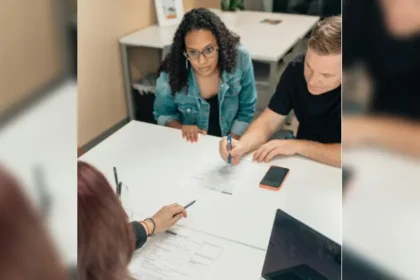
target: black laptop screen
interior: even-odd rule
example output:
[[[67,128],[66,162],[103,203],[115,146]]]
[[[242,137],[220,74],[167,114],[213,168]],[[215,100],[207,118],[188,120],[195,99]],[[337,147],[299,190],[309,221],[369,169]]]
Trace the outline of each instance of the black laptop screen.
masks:
[[[262,273],[263,278],[269,280],[337,280],[341,279],[341,246],[281,210],[277,210],[267,251]]]

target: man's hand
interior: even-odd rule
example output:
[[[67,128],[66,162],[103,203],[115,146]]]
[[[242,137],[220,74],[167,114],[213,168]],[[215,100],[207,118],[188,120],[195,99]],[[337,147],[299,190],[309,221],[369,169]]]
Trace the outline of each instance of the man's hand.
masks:
[[[373,123],[369,118],[359,117],[349,117],[345,116],[342,121],[342,135],[343,137],[342,142],[344,147],[353,147],[361,145],[366,143],[370,137],[372,130]]]
[[[233,138],[232,139],[232,149],[230,153],[232,158],[232,164],[235,165],[239,164],[241,158],[246,152],[246,150],[244,146],[240,141]],[[229,152],[227,148],[228,144],[227,137],[223,137],[223,138],[219,143],[219,153],[223,160],[228,161]]]
[[[205,135],[208,133],[204,130],[201,130],[201,129],[194,125],[183,125],[181,129],[182,133],[182,137],[188,141],[189,142],[193,143],[198,141],[198,134],[202,134]]]
[[[272,140],[263,145],[255,152],[252,159],[258,162],[268,162],[274,158],[275,156],[280,155],[290,156],[296,154],[296,140]]]

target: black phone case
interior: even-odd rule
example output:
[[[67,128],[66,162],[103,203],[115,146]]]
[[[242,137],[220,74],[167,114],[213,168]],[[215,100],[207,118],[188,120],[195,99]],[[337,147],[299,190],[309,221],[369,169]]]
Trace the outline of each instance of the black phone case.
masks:
[[[274,188],[279,188],[282,184],[287,176],[289,172],[289,169],[287,168],[276,166],[271,166],[270,168],[264,176],[260,183],[262,185]]]

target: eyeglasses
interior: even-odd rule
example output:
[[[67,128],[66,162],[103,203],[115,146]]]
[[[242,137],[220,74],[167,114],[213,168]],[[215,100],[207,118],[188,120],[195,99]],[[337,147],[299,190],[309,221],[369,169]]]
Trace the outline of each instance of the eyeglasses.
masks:
[[[218,47],[209,47],[200,52],[201,51],[196,50],[189,50],[186,52],[184,52],[184,55],[187,59],[198,60],[200,57],[202,55],[208,59],[213,57],[214,55],[219,49]]]

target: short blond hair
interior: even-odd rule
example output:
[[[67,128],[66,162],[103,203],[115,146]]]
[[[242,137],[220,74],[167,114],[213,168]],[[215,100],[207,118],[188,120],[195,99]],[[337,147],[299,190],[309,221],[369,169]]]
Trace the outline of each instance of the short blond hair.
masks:
[[[341,36],[342,16],[333,16],[324,19],[316,24],[313,30],[309,39],[308,46],[320,55],[339,54],[341,53]]]

